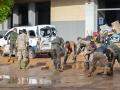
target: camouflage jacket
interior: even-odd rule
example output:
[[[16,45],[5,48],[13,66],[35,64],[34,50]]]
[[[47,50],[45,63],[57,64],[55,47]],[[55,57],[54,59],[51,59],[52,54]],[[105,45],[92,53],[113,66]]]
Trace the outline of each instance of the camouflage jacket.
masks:
[[[11,42],[15,43],[17,39],[18,35],[17,32],[11,32],[10,35],[9,39],[10,37],[10,44]]]
[[[116,45],[111,44],[110,46],[109,44],[109,48],[113,49],[115,54],[120,57],[120,48]]]

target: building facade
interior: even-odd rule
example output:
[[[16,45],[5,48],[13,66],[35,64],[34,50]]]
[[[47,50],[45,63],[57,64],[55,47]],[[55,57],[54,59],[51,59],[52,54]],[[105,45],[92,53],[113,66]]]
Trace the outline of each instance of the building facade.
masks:
[[[31,26],[43,24],[51,24],[55,25],[58,31],[58,35],[63,37],[66,40],[77,40],[75,39],[79,36],[84,37],[90,35],[95,31],[97,31],[98,21],[99,17],[104,19],[106,16],[110,16],[106,14],[106,8],[110,6],[110,2],[116,1],[116,3],[119,3],[119,0],[17,0],[14,2],[16,2],[14,7],[13,10],[13,14],[5,21],[1,24],[0,25],[0,30],[7,30],[15,26],[25,26],[29,25]],[[118,5],[119,7],[120,5],[120,4]],[[117,16],[119,16],[118,14]],[[111,8],[110,9],[111,11]]]

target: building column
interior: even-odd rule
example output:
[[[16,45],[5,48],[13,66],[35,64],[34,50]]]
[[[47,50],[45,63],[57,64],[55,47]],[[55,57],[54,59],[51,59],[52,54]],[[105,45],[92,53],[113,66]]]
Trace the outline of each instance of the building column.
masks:
[[[37,10],[36,14],[35,18],[36,16],[35,20],[35,24],[38,25],[38,20],[39,22],[38,18],[38,14],[39,12]]]
[[[3,30],[7,30],[8,28],[8,19],[4,21],[3,24]]]
[[[19,24],[19,14],[18,7],[16,5],[13,10],[13,27],[16,26],[20,25]]]
[[[2,23],[0,23],[0,32],[2,29]]]
[[[87,0],[86,4],[85,2],[85,8],[86,6],[85,11],[86,16],[85,21],[86,22],[85,29],[85,36],[92,35],[93,33],[93,32],[97,31],[97,2],[96,1],[98,0]]]
[[[9,30],[7,29],[11,28],[11,17],[9,17],[9,18],[4,21],[4,22],[0,24],[0,30]]]
[[[28,24],[34,26],[35,24],[35,3],[30,3],[28,9]]]
[[[13,18],[9,17],[8,20],[8,29],[12,28],[11,27],[11,19]]]

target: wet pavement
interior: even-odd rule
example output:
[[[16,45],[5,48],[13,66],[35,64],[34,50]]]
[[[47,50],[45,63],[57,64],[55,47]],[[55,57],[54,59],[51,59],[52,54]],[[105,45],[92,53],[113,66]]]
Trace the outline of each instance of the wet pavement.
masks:
[[[14,62],[16,63],[8,63],[7,60],[9,58],[5,57],[6,58],[0,57],[0,90],[38,90],[120,90],[120,69],[119,65],[116,65],[114,69],[114,73],[113,77],[106,77],[102,75],[99,75],[95,73],[94,76],[90,77],[88,77],[83,73],[83,69],[82,66],[78,69],[73,68],[72,63],[69,63],[66,67],[64,71],[62,72],[55,71],[53,67],[52,66],[52,61],[48,58],[38,58],[30,61],[30,64],[27,69],[23,70],[20,70],[17,65],[17,61]],[[47,66],[49,68],[45,68]],[[42,69],[43,67],[44,67],[44,69]]]

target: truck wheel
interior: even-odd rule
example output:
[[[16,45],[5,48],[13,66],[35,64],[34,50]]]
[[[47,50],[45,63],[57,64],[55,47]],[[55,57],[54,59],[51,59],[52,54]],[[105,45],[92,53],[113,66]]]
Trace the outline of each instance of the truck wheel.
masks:
[[[31,59],[35,58],[35,53],[32,47],[30,47],[29,50],[29,58]]]
[[[4,57],[5,55],[5,53],[3,53],[0,55]]]
[[[49,57],[52,57],[51,52],[49,52],[47,53]]]
[[[6,54],[3,50],[1,53],[1,56],[5,57],[6,55]]]

